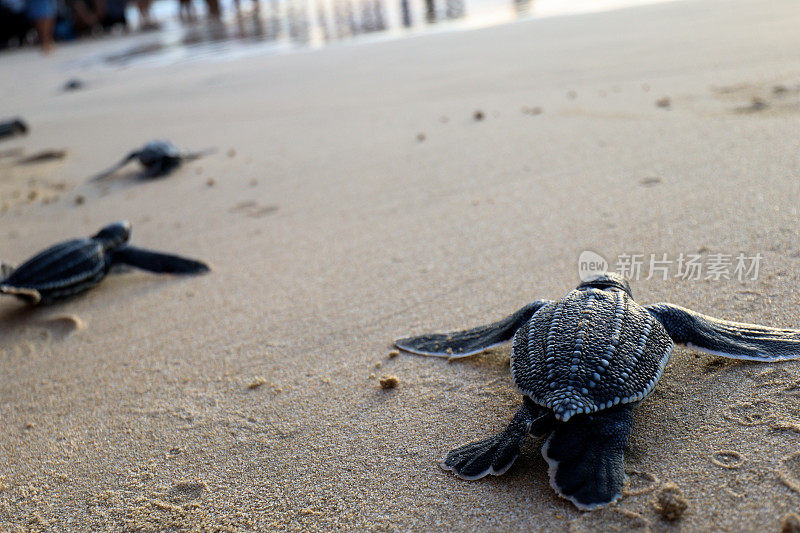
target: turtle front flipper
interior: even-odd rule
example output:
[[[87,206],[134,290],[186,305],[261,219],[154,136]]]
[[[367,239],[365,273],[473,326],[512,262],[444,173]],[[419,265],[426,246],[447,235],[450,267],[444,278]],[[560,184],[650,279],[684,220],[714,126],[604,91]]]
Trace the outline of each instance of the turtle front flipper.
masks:
[[[509,316],[495,323],[463,331],[441,334],[433,334],[401,339],[396,341],[395,345],[398,349],[415,354],[451,358],[464,357],[482,352],[493,347],[510,341],[518,329],[523,325],[542,307],[551,302],[547,300],[540,300],[531,303]]]
[[[139,156],[139,151],[134,151],[124,158],[121,161],[109,168],[90,178],[89,181],[96,181],[104,179],[110,176],[129,162]]]
[[[551,485],[559,495],[571,501],[582,510],[596,509],[617,500],[620,496],[625,479],[624,464],[624,448],[632,428],[632,406],[626,405],[588,415],[578,415],[565,422],[557,422],[553,432],[546,440],[541,453],[548,464]]]
[[[527,402],[518,411],[506,429],[495,436],[479,441],[474,442],[452,450],[440,464],[442,469],[454,472],[458,476],[464,479],[473,480],[481,478],[489,474],[499,476],[506,472],[512,465],[518,456],[522,445],[529,433],[540,435],[546,432],[541,429],[547,426],[553,416],[546,410]]]
[[[800,330],[780,329],[757,325],[727,321],[707,316],[679,306],[665,303],[644,306],[663,326],[675,343],[684,344],[700,351],[731,358],[761,361],[778,361],[800,358]]]
[[[141,269],[157,273],[186,274],[200,274],[208,272],[210,268],[205,263],[192,259],[173,255],[150,251],[130,246],[125,246],[111,252],[111,258],[112,264],[126,264]]]
[[[42,301],[42,297],[39,291],[33,289],[4,285],[0,284],[0,294],[6,294],[15,296],[32,305],[38,304]]]

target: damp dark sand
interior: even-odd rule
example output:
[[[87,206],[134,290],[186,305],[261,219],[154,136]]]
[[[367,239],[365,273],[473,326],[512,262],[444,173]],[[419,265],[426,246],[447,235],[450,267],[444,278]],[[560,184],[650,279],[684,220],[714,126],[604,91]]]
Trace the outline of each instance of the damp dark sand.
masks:
[[[800,154],[798,139],[800,14],[789,0],[691,0],[683,2],[291,55],[171,66],[93,67],[74,72],[68,66],[99,43],[68,46],[49,59],[28,52],[3,56],[2,113],[26,118],[30,135],[2,143],[0,162],[0,256],[12,264],[61,239],[90,234],[113,219],[131,219],[136,244],[202,258],[215,268],[207,277],[179,279],[132,271],[110,277],[86,296],[31,312],[9,298],[0,301],[0,530],[230,530],[267,529],[531,530],[776,531],[796,523],[800,494],[800,363],[773,365],[728,361],[678,348],[655,392],[637,412],[627,457],[630,483],[618,505],[586,514],[554,495],[536,442],[528,443],[514,468],[502,477],[467,483],[439,470],[436,463],[451,448],[503,428],[519,402],[508,373],[508,348],[453,362],[391,353],[390,341],[402,335],[488,323],[535,298],[560,296],[577,283],[577,258],[584,249],[612,258],[622,253],[762,253],[757,281],[638,280],[632,284],[639,302],[670,301],[724,318],[798,327]],[[188,149],[217,146],[218,152],[158,181],[131,179],[134,167],[101,185],[85,180],[151,138],[168,138]],[[18,160],[48,150],[66,150],[65,158],[20,165]],[[79,74],[87,89],[63,94],[64,81]],[[381,376],[396,377],[397,388],[381,389]]]

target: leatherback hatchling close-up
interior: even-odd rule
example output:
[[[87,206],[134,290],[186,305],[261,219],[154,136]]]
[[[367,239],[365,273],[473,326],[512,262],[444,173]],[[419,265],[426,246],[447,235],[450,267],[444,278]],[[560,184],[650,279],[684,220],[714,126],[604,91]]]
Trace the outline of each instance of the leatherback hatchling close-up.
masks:
[[[523,403],[506,429],[497,435],[451,450],[440,466],[467,480],[505,473],[513,465],[528,434],[545,438],[541,451],[549,469],[550,483],[557,493],[584,510],[596,509],[619,499],[625,479],[624,449],[632,429],[632,410],[653,391],[677,342],[697,350],[730,358],[769,362],[800,358],[800,331],[719,320],[666,302],[642,306],[634,302],[628,281],[615,273],[606,273],[587,280],[559,300],[537,300],[496,323],[460,332],[424,335],[395,341],[399,349],[416,354],[453,358],[473,355],[513,339],[510,368],[514,383],[523,396]]]

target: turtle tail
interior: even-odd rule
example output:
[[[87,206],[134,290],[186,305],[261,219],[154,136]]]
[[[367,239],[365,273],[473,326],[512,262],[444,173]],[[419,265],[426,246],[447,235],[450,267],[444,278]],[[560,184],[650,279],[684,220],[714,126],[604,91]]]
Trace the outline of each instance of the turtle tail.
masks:
[[[582,510],[596,509],[617,500],[620,496],[625,479],[624,464],[624,449],[632,428],[632,407],[625,405],[591,414],[574,416],[566,422],[558,422],[542,448],[542,455],[548,464],[551,484],[559,495],[571,501]]]

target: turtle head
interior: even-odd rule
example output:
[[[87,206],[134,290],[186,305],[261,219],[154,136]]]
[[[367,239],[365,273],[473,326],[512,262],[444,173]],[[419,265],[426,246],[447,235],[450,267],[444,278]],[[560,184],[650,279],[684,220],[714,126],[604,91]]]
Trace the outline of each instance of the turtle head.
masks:
[[[632,292],[628,281],[620,275],[613,272],[607,272],[602,274],[596,275],[586,279],[578,286],[578,290],[590,288],[595,288],[603,290],[620,290],[628,294],[628,296],[632,297]]]
[[[127,221],[118,221],[103,228],[93,237],[93,239],[100,241],[108,248],[115,248],[125,243],[129,240],[131,231],[131,224]]]

